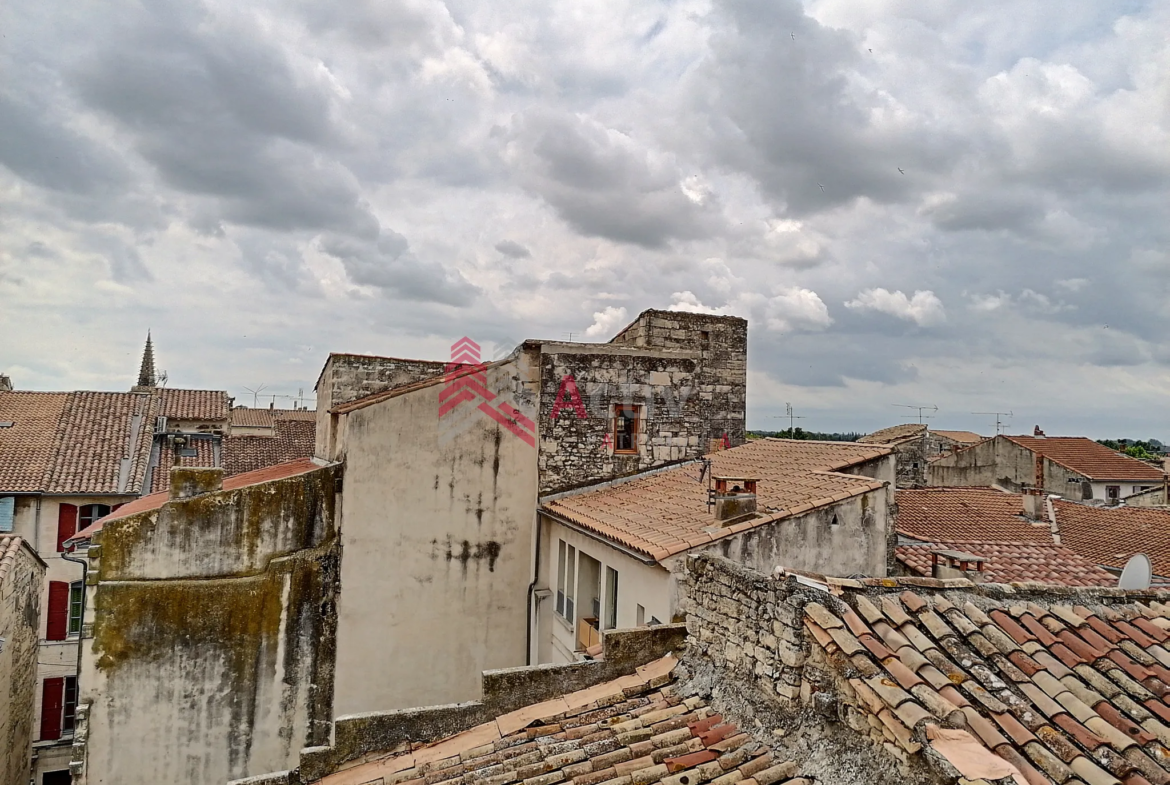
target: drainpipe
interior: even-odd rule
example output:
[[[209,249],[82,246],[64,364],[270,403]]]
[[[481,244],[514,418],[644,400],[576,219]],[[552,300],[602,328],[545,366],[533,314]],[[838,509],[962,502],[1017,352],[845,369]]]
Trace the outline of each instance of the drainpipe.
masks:
[[[539,509],[535,513],[535,553],[532,573],[533,577],[527,589],[526,618],[526,665],[532,665],[533,618],[534,592],[539,579],[539,567],[541,555],[540,545],[541,531],[542,527]]]
[[[85,608],[86,604],[88,569],[88,560],[71,555],[70,552],[62,552],[61,556],[64,560],[82,565],[83,572],[80,621],[77,644],[78,648],[77,657],[77,672],[75,678],[75,699],[79,699],[81,694],[80,685],[80,679],[82,667],[83,642]]]
[[[43,495],[37,495],[36,499],[34,523],[34,549],[40,555],[40,524]]]

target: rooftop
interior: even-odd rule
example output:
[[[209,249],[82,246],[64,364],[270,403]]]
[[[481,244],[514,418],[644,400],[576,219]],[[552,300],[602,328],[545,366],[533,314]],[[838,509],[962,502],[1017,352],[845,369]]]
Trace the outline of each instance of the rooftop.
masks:
[[[923,489],[900,489],[895,493],[898,506],[897,527],[899,533],[930,541],[986,541],[1052,544],[1049,522],[1035,522],[1024,518],[1022,496],[988,488],[927,488]]]
[[[545,501],[542,508],[550,514],[601,535],[656,561],[737,533],[884,487],[883,482],[838,471],[890,454],[889,448],[852,443],[772,439],[760,439],[709,455],[714,476],[757,478],[758,518],[721,527],[707,507],[707,479],[699,477],[703,467],[700,461],[638,475],[628,480],[604,484]]]
[[[161,415],[171,419],[188,420],[225,421],[229,419],[230,399],[226,391],[161,388],[158,391],[161,402]]]
[[[864,584],[844,587],[839,598],[826,593],[804,606],[804,626],[815,642],[818,657],[834,672],[846,703],[871,716],[911,755],[928,744],[959,769],[981,757],[1001,773],[986,780],[1014,776],[1019,783],[1145,784],[1170,782],[1170,648],[1170,606],[1166,595],[1027,587],[974,587],[967,582],[921,580],[883,583],[890,588],[878,595]]]
[[[897,491],[898,512],[897,527],[899,534],[930,542],[969,543],[1026,543],[1036,545],[1059,545],[1098,565],[1119,569],[1136,553],[1145,553],[1150,559],[1156,575],[1170,578],[1170,509],[1120,506],[1116,507],[1092,506],[1049,497],[1056,525],[1046,515],[1043,521],[1031,521],[1023,516],[1023,495],[982,488],[930,488]]]
[[[985,440],[986,438],[976,433],[968,431],[944,430],[931,429],[932,433],[963,444],[975,444]]]
[[[1091,480],[1130,480],[1152,482],[1161,482],[1165,474],[1160,469],[1120,453],[1085,437],[1059,437],[1003,436],[1009,440]]]
[[[858,443],[867,444],[890,444],[912,439],[922,435],[927,431],[927,426],[919,423],[905,423],[879,430],[858,439]]]
[[[1092,561],[1066,548],[1050,543],[1021,543],[968,540],[953,540],[916,543],[902,541],[896,548],[896,559],[913,573],[927,577],[932,575],[932,552],[940,550],[960,551],[984,558],[984,580],[997,583],[1036,582],[1052,585],[1116,587],[1119,577],[1103,569]]]
[[[317,780],[320,785],[363,785],[392,782],[413,785],[429,783],[525,783],[532,785],[563,783],[576,785],[654,783],[685,785],[723,778],[722,783],[744,782],[750,785],[771,785],[788,781],[796,776],[797,764],[775,760],[769,750],[711,708],[703,697],[683,698],[675,688],[676,659],[669,656],[636,669],[637,673],[508,713],[462,733],[431,744],[412,744],[409,750],[383,756]]]

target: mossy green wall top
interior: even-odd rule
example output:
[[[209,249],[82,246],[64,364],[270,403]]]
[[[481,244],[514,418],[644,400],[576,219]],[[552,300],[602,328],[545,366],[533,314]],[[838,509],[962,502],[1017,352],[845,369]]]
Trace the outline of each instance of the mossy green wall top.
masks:
[[[263,571],[269,560],[317,546],[334,537],[335,480],[342,468],[333,465],[280,480],[168,502],[158,509],[111,521],[101,532],[99,576],[101,581],[224,577],[253,575]]]

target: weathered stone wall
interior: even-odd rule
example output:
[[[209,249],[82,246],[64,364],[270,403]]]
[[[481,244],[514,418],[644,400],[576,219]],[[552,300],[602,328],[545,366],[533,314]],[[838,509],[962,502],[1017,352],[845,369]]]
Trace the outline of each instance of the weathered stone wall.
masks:
[[[982,487],[998,485],[1016,493],[1035,485],[1037,455],[1004,437],[996,437],[930,462],[927,474],[927,484],[936,487]],[[1047,459],[1043,459],[1042,475],[1043,490],[1071,500],[1081,500],[1094,498],[1091,484],[1084,482],[1085,478]]]
[[[108,522],[91,549],[81,700],[85,706],[84,746],[74,752],[82,782],[221,784],[225,781],[292,765],[303,746],[324,742],[331,727],[339,547],[335,524],[339,467],[325,467],[285,479],[168,502],[161,508]]]
[[[869,709],[818,646],[811,644],[804,623],[806,605],[833,601],[831,593],[800,584],[794,575],[766,576],[717,557],[702,555],[688,558],[688,612],[687,621],[688,641],[684,661],[695,679],[692,688],[717,692],[716,707],[764,720],[792,756],[803,760],[805,773],[818,770],[818,781],[852,784],[863,771],[866,781],[891,783],[944,782],[911,755],[920,748],[908,733],[897,736]],[[816,738],[812,748],[803,745],[809,736]]]
[[[46,567],[34,554],[28,545],[16,537],[0,537],[0,638],[3,642],[0,646],[0,783],[27,783],[30,775],[31,743],[34,738],[35,699],[38,685],[37,670],[40,611],[40,591]]]
[[[732,447],[745,442],[747,322],[740,318],[648,310],[608,345],[570,344],[527,344],[526,349],[540,354],[531,361],[540,367],[540,401],[539,405],[541,493],[556,492],[633,473],[674,461],[697,457],[709,451],[712,440],[722,440],[725,433]],[[616,454],[611,438],[615,403],[641,406],[638,454]],[[566,380],[571,378],[587,416],[581,418]]]

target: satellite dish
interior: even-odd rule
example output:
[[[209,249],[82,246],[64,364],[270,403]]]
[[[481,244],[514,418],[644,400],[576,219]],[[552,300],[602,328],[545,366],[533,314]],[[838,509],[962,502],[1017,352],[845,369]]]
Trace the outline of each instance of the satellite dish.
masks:
[[[1126,564],[1119,579],[1118,588],[1126,590],[1146,590],[1150,588],[1152,572],[1151,562],[1147,556],[1139,553],[1131,557]]]

